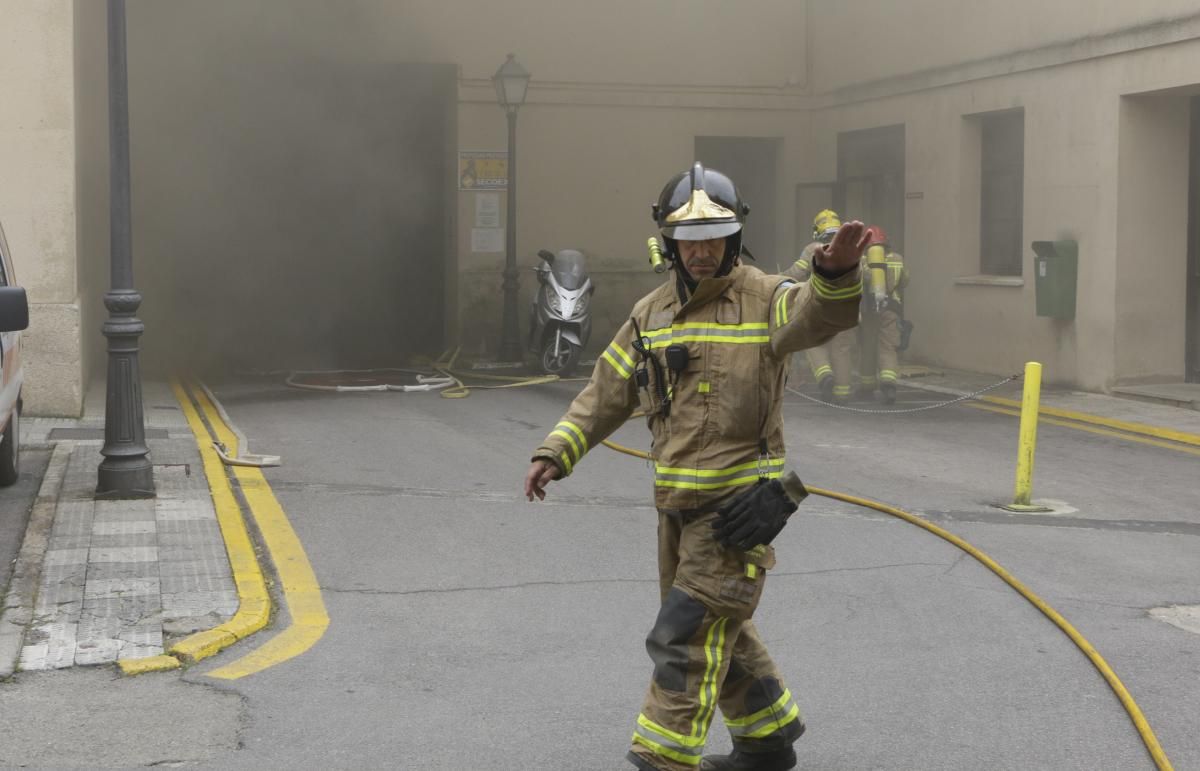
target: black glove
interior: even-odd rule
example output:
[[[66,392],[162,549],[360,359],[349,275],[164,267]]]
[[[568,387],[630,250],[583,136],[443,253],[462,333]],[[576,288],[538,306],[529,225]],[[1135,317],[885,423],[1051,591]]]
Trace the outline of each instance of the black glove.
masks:
[[[796,491],[791,495],[779,480],[761,480],[752,488],[735,497],[717,510],[718,515],[712,524],[715,539],[727,547],[749,550],[759,545],[769,544],[782,530],[788,518],[798,507],[798,503],[807,493],[799,479],[793,472],[788,472],[788,489]]]

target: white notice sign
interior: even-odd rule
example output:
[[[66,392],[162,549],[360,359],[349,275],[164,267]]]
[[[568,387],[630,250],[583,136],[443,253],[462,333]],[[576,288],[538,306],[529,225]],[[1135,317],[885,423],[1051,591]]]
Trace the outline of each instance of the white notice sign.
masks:
[[[505,228],[472,228],[471,235],[471,252],[476,253],[500,253],[505,251]]]
[[[479,192],[475,194],[475,228],[495,228],[500,227],[500,197],[499,193]]]

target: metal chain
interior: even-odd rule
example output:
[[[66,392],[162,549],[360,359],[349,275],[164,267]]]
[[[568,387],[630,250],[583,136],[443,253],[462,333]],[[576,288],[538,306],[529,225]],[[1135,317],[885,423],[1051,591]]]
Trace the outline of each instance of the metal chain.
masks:
[[[806,394],[788,385],[787,390],[809,401],[835,409],[866,414],[908,414],[927,411],[941,408],[972,399],[1022,377],[1022,374],[1014,374],[1000,381],[974,392],[941,403],[914,408],[902,409],[867,409],[851,407],[829,403]]]

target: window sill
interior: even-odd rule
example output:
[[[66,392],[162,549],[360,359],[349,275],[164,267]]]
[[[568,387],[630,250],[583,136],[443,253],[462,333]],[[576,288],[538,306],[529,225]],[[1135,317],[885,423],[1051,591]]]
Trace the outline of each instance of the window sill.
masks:
[[[1024,277],[1018,276],[978,275],[972,276],[959,276],[953,278],[953,283],[957,285],[986,286],[1015,287],[1021,287],[1025,285]]]

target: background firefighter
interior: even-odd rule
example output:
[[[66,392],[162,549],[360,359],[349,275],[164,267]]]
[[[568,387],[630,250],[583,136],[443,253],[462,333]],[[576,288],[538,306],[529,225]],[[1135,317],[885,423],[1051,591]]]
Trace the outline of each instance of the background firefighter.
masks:
[[[908,284],[908,274],[901,255],[890,251],[886,233],[880,226],[872,226],[868,228],[868,243],[864,269],[864,281],[865,287],[859,331],[860,358],[859,365],[860,390],[863,395],[870,395],[878,385],[882,400],[886,404],[895,403],[898,372],[898,351],[901,345],[901,326],[903,319],[902,291]]]
[[[653,210],[673,269],[667,282],[640,300],[599,360],[589,382],[536,452],[523,483],[526,497],[542,499],[549,481],[569,475],[588,450],[616,430],[640,406],[653,437],[661,609],[645,643],[655,668],[627,757],[639,769],[724,771],[790,769],[796,764],[792,744],[805,729],[798,708],[751,621],[775,554],[769,543],[804,492],[797,478],[784,474],[782,399],[791,352],[817,345],[857,323],[862,286],[859,265],[866,242],[863,223],[847,222],[829,244],[813,255],[813,276],[806,284],[739,265],[743,224],[749,209],[727,176],[698,164],[668,182]],[[711,721],[719,705],[735,745],[733,755],[701,757]]]
[[[856,334],[853,329],[838,333],[831,341],[807,350],[807,358],[823,400],[832,403],[846,403],[852,394],[852,357]],[[813,219],[813,242],[807,245],[800,256],[783,274],[799,281],[808,281],[812,275],[812,261],[815,254],[825,245],[830,243],[841,226],[840,216],[834,210],[826,209],[819,212]]]

